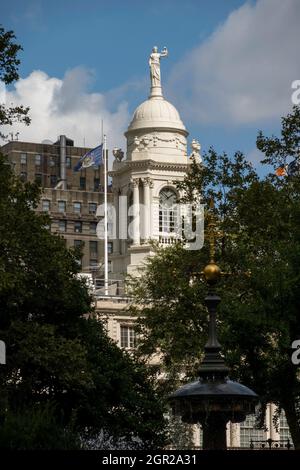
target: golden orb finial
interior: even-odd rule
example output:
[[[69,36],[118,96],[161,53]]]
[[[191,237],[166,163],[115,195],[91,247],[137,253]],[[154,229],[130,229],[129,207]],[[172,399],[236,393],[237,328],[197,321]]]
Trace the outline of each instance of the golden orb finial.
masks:
[[[206,265],[203,271],[203,273],[208,284],[212,285],[216,283],[219,279],[221,275],[221,271],[219,267],[214,263],[208,263],[210,264]]]

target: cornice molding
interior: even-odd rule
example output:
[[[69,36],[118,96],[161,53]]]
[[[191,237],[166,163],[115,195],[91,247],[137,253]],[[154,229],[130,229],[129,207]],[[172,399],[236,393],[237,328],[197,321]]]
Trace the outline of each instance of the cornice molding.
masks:
[[[122,162],[122,166],[117,169],[108,172],[109,176],[116,176],[128,172],[132,170],[168,170],[185,172],[189,169],[190,163],[179,163],[163,162],[159,162],[149,159],[145,160],[133,161],[126,161]]]

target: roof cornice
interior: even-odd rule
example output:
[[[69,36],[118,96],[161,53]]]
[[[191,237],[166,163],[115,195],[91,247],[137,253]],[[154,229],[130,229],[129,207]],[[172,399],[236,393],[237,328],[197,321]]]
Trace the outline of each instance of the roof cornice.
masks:
[[[150,159],[145,160],[131,161],[124,161],[120,167],[108,172],[109,176],[114,176],[122,174],[132,170],[168,170],[175,171],[186,172],[189,167],[190,162],[184,163],[158,162]]]

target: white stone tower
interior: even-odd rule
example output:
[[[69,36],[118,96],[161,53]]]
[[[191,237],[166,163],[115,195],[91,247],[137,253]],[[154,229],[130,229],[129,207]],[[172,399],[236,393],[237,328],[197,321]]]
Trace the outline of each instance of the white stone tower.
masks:
[[[112,277],[119,279],[136,270],[151,252],[149,240],[157,240],[161,243],[172,243],[176,238],[172,220],[175,215],[171,205],[176,202],[177,194],[176,187],[174,182],[183,179],[187,171],[190,160],[187,155],[187,139],[188,133],[175,107],[163,98],[160,76],[160,58],[168,54],[166,48],[159,54],[155,46],[149,58],[151,86],[149,98],[137,107],[125,135],[127,142],[127,148],[126,159],[122,160],[117,153],[111,173],[113,183],[114,201],[118,228],[111,258],[112,264]],[[127,233],[128,226],[131,237]]]

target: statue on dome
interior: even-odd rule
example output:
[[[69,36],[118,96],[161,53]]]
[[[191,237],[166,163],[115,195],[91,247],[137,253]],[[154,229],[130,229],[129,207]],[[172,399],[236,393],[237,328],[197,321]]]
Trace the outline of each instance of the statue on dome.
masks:
[[[161,57],[165,57],[168,55],[168,51],[166,47],[165,46],[159,54],[158,49],[155,45],[152,50],[149,60],[150,71],[151,87],[159,87],[161,86],[160,65],[160,59]]]

